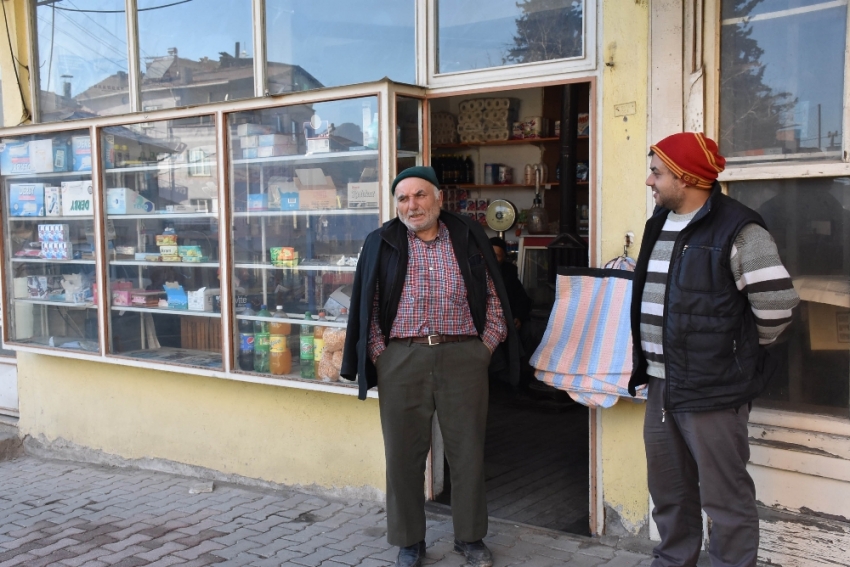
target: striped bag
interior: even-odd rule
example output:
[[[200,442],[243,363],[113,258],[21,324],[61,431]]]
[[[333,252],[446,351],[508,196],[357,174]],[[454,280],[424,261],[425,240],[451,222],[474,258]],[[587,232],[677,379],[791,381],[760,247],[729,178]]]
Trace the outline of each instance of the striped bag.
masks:
[[[627,388],[632,368],[632,343],[629,312],[632,292],[633,273],[627,269],[560,268],[557,281],[556,298],[542,342],[529,361],[536,370],[537,379],[559,389],[567,391],[574,400],[589,407],[611,407],[622,397],[632,400]],[[638,391],[638,398],[646,399],[645,388]]]

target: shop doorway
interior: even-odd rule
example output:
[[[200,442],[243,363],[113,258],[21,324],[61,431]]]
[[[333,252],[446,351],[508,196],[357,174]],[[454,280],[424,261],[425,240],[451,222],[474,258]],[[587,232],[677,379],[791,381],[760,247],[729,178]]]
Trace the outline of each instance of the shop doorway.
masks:
[[[505,232],[510,261],[514,262],[533,308],[521,323],[528,357],[542,337],[554,299],[552,265],[564,262],[546,246],[564,233],[563,215],[573,215],[566,223],[575,239],[588,241],[592,184],[590,114],[590,84],[584,83],[569,92],[561,85],[443,97],[429,99],[431,132],[431,161],[440,177],[447,209],[478,219],[485,227],[487,206],[497,199],[510,201],[517,210],[519,225]],[[525,364],[521,386],[507,384],[496,372],[491,377],[485,463],[488,510],[491,517],[582,535],[590,535],[589,409],[573,402],[569,396],[536,380],[530,367]],[[444,456],[437,424],[430,471],[433,501],[451,506],[450,465]],[[578,136],[571,139],[574,164],[563,169],[575,176],[575,182],[560,183],[565,149],[560,123],[577,125]],[[545,233],[528,234],[529,212],[538,196],[547,215]],[[489,120],[486,108],[508,108],[508,124],[486,124],[476,132],[476,116],[483,113],[482,123]],[[541,177],[528,177],[529,166],[541,170]],[[569,200],[562,198],[562,191],[571,191]],[[490,112],[491,116],[505,116],[505,112]],[[497,233],[487,227],[490,237]],[[562,120],[568,111],[571,119]]]

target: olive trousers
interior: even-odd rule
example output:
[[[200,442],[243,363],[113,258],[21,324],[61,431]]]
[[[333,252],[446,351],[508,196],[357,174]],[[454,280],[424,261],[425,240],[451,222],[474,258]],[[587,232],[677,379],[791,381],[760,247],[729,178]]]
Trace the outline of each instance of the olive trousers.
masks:
[[[432,418],[436,410],[451,474],[451,500],[453,521],[456,539],[467,542],[477,541],[487,535],[488,523],[484,469],[484,446],[489,395],[488,370],[490,351],[478,338],[461,342],[445,343],[434,346],[402,340],[392,340],[377,360],[379,403],[386,458],[387,512],[387,539],[390,544],[405,547],[424,540],[426,531],[424,477],[427,456],[431,446]]]

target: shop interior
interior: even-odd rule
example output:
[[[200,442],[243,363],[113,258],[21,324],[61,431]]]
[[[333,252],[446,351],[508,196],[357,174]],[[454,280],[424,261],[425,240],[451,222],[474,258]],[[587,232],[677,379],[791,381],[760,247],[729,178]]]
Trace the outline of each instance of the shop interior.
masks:
[[[441,179],[445,208],[477,219],[491,236],[500,236],[507,242],[507,262],[513,263],[531,306],[518,325],[524,349],[522,378],[519,387],[509,384],[492,368],[485,463],[488,509],[491,517],[589,536],[588,494],[590,482],[588,408],[573,402],[566,392],[555,389],[535,379],[527,361],[543,335],[554,301],[555,274],[558,266],[587,266],[588,248],[591,140],[590,121],[590,83],[580,83],[436,98],[430,100],[431,162]],[[450,464],[444,458],[433,466],[435,502],[448,506],[451,500]]]

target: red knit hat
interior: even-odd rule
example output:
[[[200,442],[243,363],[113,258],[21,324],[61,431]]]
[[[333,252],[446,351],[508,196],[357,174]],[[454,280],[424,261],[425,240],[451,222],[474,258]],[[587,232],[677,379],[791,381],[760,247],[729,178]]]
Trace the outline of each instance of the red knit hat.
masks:
[[[724,157],[718,154],[718,145],[702,133],[684,132],[668,136],[650,148],[676,176],[680,178],[688,185],[701,189],[710,190],[719,173],[724,170],[726,161]]]

